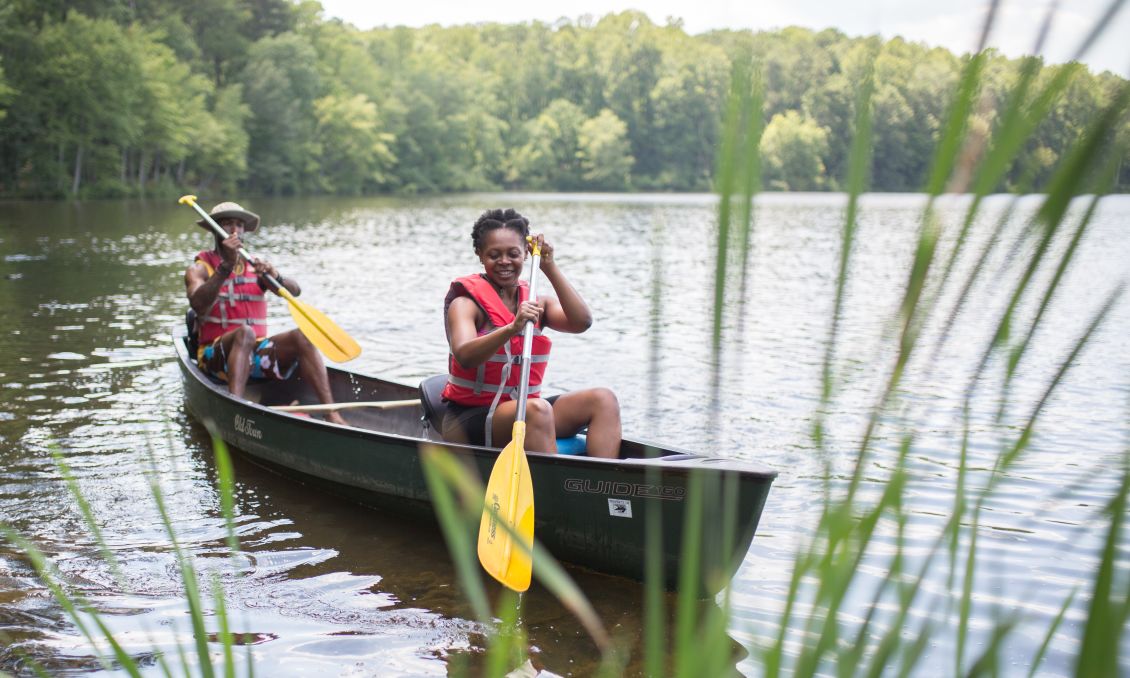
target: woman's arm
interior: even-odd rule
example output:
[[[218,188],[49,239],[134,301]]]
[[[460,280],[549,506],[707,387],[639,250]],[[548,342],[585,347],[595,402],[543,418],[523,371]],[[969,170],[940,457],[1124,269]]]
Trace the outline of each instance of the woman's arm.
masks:
[[[591,327],[593,320],[591,311],[584,300],[556,265],[553,248],[540,233],[536,238],[542,251],[541,270],[554,288],[557,298],[546,298],[544,302],[547,326],[555,330],[568,333],[582,333]]]
[[[447,321],[449,343],[452,354],[459,364],[468,369],[477,367],[485,362],[513,337],[521,333],[527,322],[532,320],[536,323],[541,311],[538,304],[529,301],[522,303],[513,323],[504,327],[497,328],[485,335],[478,336],[478,326],[486,321],[481,310],[469,297],[458,297],[452,301],[448,308]]]

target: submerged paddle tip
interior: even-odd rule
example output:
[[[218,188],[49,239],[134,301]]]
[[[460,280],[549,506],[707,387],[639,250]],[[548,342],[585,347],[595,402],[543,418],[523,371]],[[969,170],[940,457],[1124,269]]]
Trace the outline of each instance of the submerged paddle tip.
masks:
[[[178,204],[190,205],[196,202],[198,196],[192,195],[185,195],[178,199]]]
[[[512,561],[499,559],[498,554],[481,544],[478,551],[480,563],[484,571],[500,584],[513,591],[520,593],[527,591],[532,583],[532,563],[527,559],[519,558]]]

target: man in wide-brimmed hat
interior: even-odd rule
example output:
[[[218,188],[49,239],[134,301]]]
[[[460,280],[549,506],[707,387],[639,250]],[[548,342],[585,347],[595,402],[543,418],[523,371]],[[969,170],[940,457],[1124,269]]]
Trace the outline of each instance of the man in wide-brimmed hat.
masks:
[[[302,289],[294,279],[282,276],[270,262],[256,257],[248,263],[239,256],[243,234],[258,230],[260,217],[233,202],[222,202],[213,207],[209,215],[228,235],[224,239],[214,232],[215,249],[199,252],[184,275],[188,300],[197,317],[198,364],[202,369],[227,382],[232,395],[242,397],[249,378],[287,380],[297,369],[304,380],[311,384],[320,401],[327,404],[332,402],[327,372],[318,349],[297,329],[271,336],[267,334],[267,313],[266,292],[275,290],[268,277],[272,278],[297,298]],[[326,415],[327,421],[347,425],[339,413],[332,411]],[[212,232],[211,228],[205,220],[196,223]]]
[[[245,234],[253,232],[259,227],[260,217],[256,214],[243,209],[239,204],[232,202],[223,202],[214,206],[208,215],[223,227],[222,220],[227,219],[235,219],[242,222]],[[201,219],[196,223],[201,227],[211,232],[211,228],[205,220]]]

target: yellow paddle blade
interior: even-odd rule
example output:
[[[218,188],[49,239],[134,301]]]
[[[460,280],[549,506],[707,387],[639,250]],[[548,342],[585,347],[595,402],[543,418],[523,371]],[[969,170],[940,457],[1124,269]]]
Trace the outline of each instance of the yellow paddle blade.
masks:
[[[534,533],[534,508],[532,480],[524,448],[525,422],[515,421],[511,442],[502,450],[491,472],[484,499],[485,505],[478,538],[478,555],[483,568],[494,578],[512,590],[522,592],[529,588],[532,570],[531,551]],[[508,524],[525,545],[525,549],[515,542],[515,537],[500,525],[499,520]],[[493,513],[485,507],[493,507],[497,516]]]
[[[357,342],[320,311],[298,300],[285,288],[279,287],[279,294],[289,302],[291,314],[301,332],[330,360],[340,363],[354,359],[361,354],[361,349]]]

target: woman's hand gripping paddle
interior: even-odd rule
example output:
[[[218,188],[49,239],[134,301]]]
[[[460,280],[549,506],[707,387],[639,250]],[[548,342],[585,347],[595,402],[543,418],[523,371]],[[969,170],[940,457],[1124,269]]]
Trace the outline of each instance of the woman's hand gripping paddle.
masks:
[[[276,293],[288,302],[291,314],[300,331],[329,359],[338,363],[349,361],[359,356],[362,351],[357,342],[331,320],[318,310],[298,300],[273,277],[264,276]],[[179,203],[193,207],[220,238],[225,238],[229,235],[197,204],[195,195],[186,195],[179,198]],[[240,247],[239,253],[249,263],[254,259],[244,248]]]
[[[510,443],[503,449],[496,461],[487,484],[478,540],[478,556],[483,567],[494,578],[512,590],[522,592],[529,588],[532,571],[532,550],[534,530],[534,504],[531,474],[524,448],[526,407],[534,326],[529,321],[524,328],[517,410]],[[533,258],[530,272],[529,299],[536,300],[535,290],[541,252],[536,239],[533,243]],[[505,529],[499,522],[504,522],[509,529]]]

